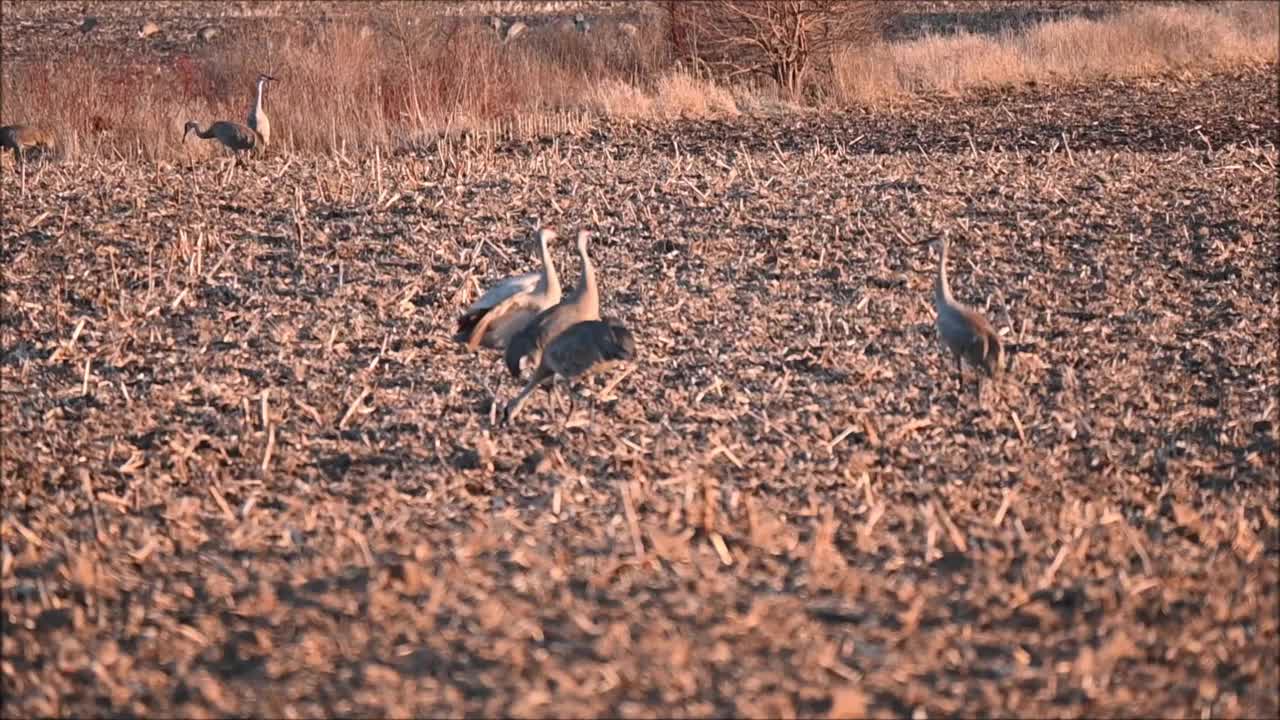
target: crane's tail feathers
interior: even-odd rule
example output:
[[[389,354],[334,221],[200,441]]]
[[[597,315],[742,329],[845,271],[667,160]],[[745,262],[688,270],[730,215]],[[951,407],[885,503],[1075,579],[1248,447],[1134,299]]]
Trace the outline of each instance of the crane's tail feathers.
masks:
[[[469,312],[459,317],[457,321],[457,334],[461,336],[469,336],[473,330],[483,317],[484,311],[478,312]]]
[[[602,349],[604,355],[607,360],[627,361],[633,359],[635,355],[635,345],[633,336],[627,328],[612,323],[609,327],[610,337]]]
[[[507,368],[512,377],[518,379],[520,376],[520,364],[522,359],[528,352],[528,338],[523,332],[512,338],[504,353],[504,360]]]

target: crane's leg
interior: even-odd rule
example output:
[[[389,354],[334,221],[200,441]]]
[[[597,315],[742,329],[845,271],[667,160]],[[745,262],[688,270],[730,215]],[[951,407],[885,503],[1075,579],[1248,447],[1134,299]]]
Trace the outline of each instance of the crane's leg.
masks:
[[[960,354],[953,351],[952,353],[957,376],[958,392],[958,396],[963,393],[963,368]]]
[[[500,389],[502,382],[500,375],[495,386],[488,387],[491,394],[491,400],[489,412],[491,425],[496,425],[497,415],[497,408]]]
[[[558,375],[557,380],[565,389],[565,394],[567,398],[568,410],[564,417],[561,428],[566,427],[576,409],[575,394],[569,380],[560,378]]]
[[[597,376],[593,374],[588,376],[585,382],[589,385],[591,391],[589,423],[594,423],[594,416],[599,399],[603,388],[598,386],[603,383],[597,381]],[[607,383],[604,384],[607,388]]]
[[[565,379],[563,383],[572,408],[576,408],[577,401],[588,402],[588,399],[581,393],[580,388],[576,387],[571,380]],[[588,423],[588,427],[593,423],[594,417],[594,399],[589,401],[590,413]],[[572,417],[572,409],[565,419],[562,428],[567,426]]]
[[[552,374],[544,368],[539,367],[535,372],[528,384],[523,388],[519,394],[508,403],[504,409],[502,420],[503,425],[513,421],[529,395],[533,392],[536,387],[548,378],[552,377]]]
[[[560,405],[559,399],[556,390],[556,384],[553,378],[553,381],[542,386],[547,395],[548,409],[548,413],[553,417],[558,412]]]

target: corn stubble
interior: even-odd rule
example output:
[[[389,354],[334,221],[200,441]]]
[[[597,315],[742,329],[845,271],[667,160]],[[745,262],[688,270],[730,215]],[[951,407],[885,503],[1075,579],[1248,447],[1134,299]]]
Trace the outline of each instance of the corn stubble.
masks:
[[[1261,72],[901,109],[892,114],[602,129],[508,154],[307,159],[275,155],[246,168],[100,161],[46,164],[2,185],[3,401],[3,679],[6,708],[24,714],[520,716],[978,714],[1272,715],[1276,710],[1277,591],[1275,293],[1275,107],[1260,101],[1274,74]],[[642,338],[628,374],[601,397],[591,426],[563,428],[539,402],[499,433],[488,418],[496,362],[479,362],[451,339],[456,316],[491,280],[527,270],[529,218],[560,228],[591,227],[604,314]],[[934,328],[930,242],[946,232],[969,249],[949,266],[958,297],[990,319],[1010,358],[981,407],[957,387]]]

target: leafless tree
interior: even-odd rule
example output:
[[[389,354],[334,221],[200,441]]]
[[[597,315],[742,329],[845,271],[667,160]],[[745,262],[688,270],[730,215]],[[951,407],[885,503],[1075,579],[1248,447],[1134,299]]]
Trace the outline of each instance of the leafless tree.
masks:
[[[678,56],[693,61],[727,77],[760,74],[773,78],[784,91],[793,96],[801,93],[808,75],[815,66],[829,62],[833,51],[868,44],[879,36],[890,11],[885,3],[874,0],[708,0],[701,2],[681,2],[670,0],[665,6],[673,46]]]

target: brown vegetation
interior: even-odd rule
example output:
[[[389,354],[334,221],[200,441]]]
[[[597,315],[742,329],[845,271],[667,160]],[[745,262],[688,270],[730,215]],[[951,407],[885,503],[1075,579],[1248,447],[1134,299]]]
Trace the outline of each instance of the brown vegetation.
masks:
[[[59,17],[72,4],[4,4],[3,122],[40,121],[63,132],[69,161],[0,169],[0,716],[968,717],[1274,717],[1280,709],[1280,369],[1276,368],[1277,74],[1266,5],[1142,7],[991,36],[905,37],[833,63],[833,112],[797,112],[775,88],[721,83],[674,68],[659,30],[633,37],[601,22],[586,36],[538,22],[509,43],[483,23],[399,13],[288,25],[289,11],[365,7],[362,3],[242,4],[250,22],[198,47],[174,38],[185,21],[192,36],[211,19],[157,17],[158,34],[136,37],[143,18],[107,12],[88,36]],[[635,362],[594,382],[594,424],[584,407],[566,424],[533,401],[511,428],[496,428],[493,411],[516,393],[496,356],[470,354],[453,340],[455,317],[490,282],[537,266],[524,238],[538,224],[592,232],[602,311],[634,334]],[[1010,359],[979,407],[955,383],[929,300],[937,264],[928,244],[948,234],[957,298],[988,318]],[[184,120],[243,119],[257,72],[270,70],[271,151],[245,166],[159,161],[213,150],[178,144]],[[95,48],[52,63],[10,62],[9,45],[67,39]],[[588,113],[607,115],[542,142],[510,141],[550,117],[567,126]],[[390,155],[459,128],[504,132]],[[926,58],[933,47],[964,65],[955,73]],[[979,3],[933,2],[940,12],[964,14]],[[146,5],[161,14],[222,4]],[[892,69],[883,83],[859,61]]]
[[[942,92],[952,93],[1017,84],[1077,82],[1110,77],[1126,77],[1276,63],[1280,52],[1280,4],[1272,2],[1227,2],[1187,4],[1136,4],[1096,18],[1071,17],[993,33],[962,32],[936,34],[837,54],[834,95],[844,103],[879,103],[890,97],[905,98],[921,93]]]
[[[711,117],[795,109],[786,91],[752,82],[715,80],[676,66],[670,27],[652,12],[629,18],[636,33],[624,32],[619,18],[605,18],[583,35],[552,19],[530,20],[530,29],[508,43],[478,18],[428,13],[433,4],[373,6],[386,10],[356,16],[342,3],[325,4],[333,14],[326,22],[301,22],[282,6],[237,25],[222,17],[230,30],[212,43],[198,42],[195,33],[211,19],[179,16],[163,21],[159,41],[135,38],[136,21],[116,44],[94,44],[92,34],[57,59],[33,62],[27,46],[45,48],[40,33],[12,29],[30,16],[50,23],[37,2],[11,7],[4,17],[3,122],[42,122],[58,130],[65,154],[129,158],[199,158],[211,149],[179,142],[186,120],[242,119],[251,100],[253,77],[266,70],[282,78],[269,89],[268,104],[276,131],[272,152],[315,154],[385,151],[434,143],[441,136],[465,130],[493,137],[523,137],[585,126],[593,115],[631,119]],[[835,50],[816,97],[841,108],[904,101],[932,91],[958,91],[1030,81],[1059,83],[1105,75],[1125,76],[1276,61],[1280,23],[1273,3],[1216,3],[1204,5],[1132,6],[1091,19],[1070,16],[990,34],[930,35],[844,50],[820,43],[809,50]],[[973,14],[961,3],[948,18]],[[799,65],[778,77],[800,77]],[[207,6],[183,4],[183,12]]]
[[[884,111],[661,124],[601,123],[594,133],[453,156],[265,158],[249,171],[94,159],[35,166],[25,180],[0,182],[0,401],[0,484],[0,669],[5,715],[528,717],[1276,716],[1280,612],[1275,242],[1275,73],[1268,70],[938,97]],[[537,402],[506,432],[489,424],[499,360],[485,365],[452,341],[454,317],[486,282],[532,267],[523,239],[536,218],[565,232],[593,228],[603,310],[633,330],[638,357],[630,374],[564,430]],[[1010,368],[980,410],[954,389],[928,300],[936,262],[926,245],[946,230],[964,253],[951,267],[960,299],[983,311],[1009,346]]]
[[[789,97],[798,99],[811,70],[817,65],[830,67],[834,53],[857,52],[879,39],[891,7],[885,3],[868,0],[714,0],[686,3],[669,0],[665,5],[676,55],[695,61],[730,81],[740,76],[763,75],[773,80]]]

